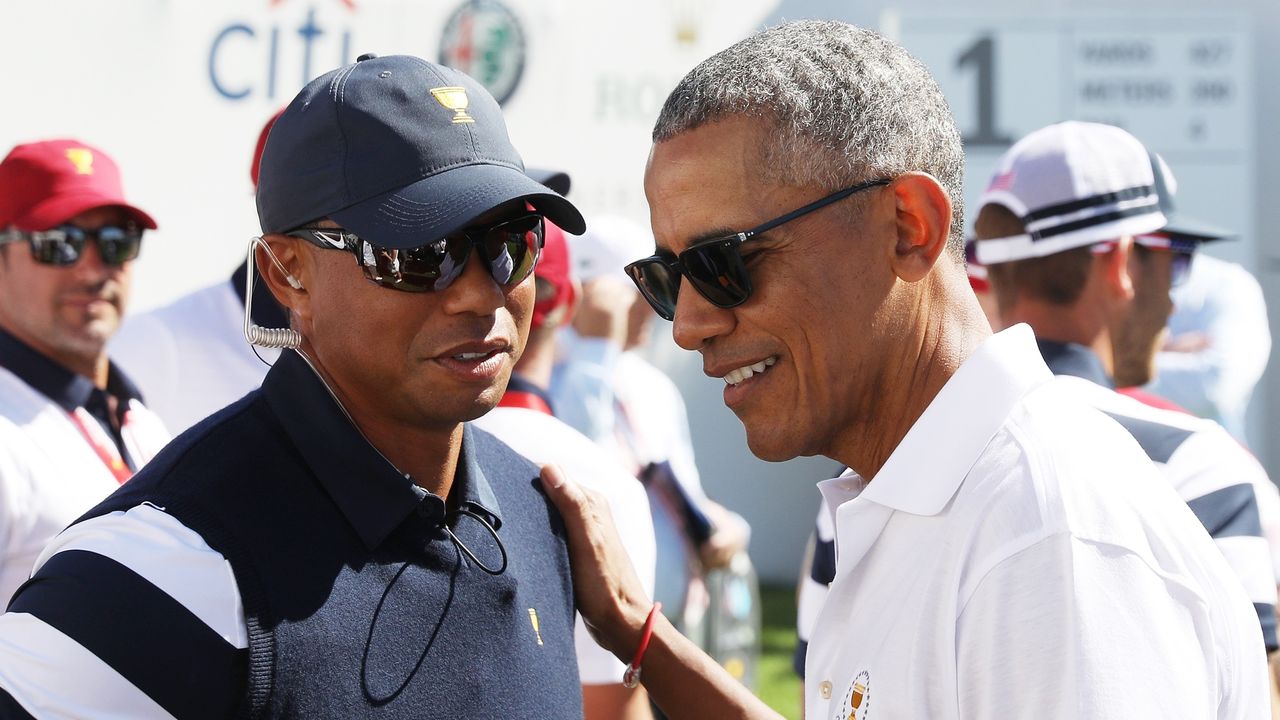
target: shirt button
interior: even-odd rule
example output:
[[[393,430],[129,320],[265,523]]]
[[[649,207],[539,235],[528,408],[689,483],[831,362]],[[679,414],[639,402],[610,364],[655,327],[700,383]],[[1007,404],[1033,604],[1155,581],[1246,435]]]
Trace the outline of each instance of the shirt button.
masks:
[[[830,699],[832,691],[832,682],[824,680],[819,685],[819,691],[821,698],[825,700]]]

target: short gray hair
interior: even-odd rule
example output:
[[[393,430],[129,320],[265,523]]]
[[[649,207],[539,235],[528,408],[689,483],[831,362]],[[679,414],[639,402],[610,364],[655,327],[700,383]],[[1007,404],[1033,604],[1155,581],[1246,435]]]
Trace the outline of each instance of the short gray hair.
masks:
[[[913,171],[927,172],[938,180],[953,202],[950,248],[955,258],[963,255],[963,154],[960,135],[941,90],[924,65],[898,45],[872,31],[837,21],[804,20],[785,23],[755,34],[705,60],[686,75],[667,98],[652,133],[655,144],[732,114],[759,118],[774,126],[773,142],[764,151],[762,171],[782,183],[796,185],[814,183],[833,191],[858,182]]]

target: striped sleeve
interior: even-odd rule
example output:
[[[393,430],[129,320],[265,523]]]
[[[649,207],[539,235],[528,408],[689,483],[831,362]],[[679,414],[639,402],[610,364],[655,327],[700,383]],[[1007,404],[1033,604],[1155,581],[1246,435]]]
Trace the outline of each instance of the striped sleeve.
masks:
[[[1260,464],[1222,429],[1217,426],[1197,432],[1185,440],[1169,458],[1164,468],[1177,490],[1213,539],[1254,605],[1268,652],[1278,649],[1275,609],[1277,592],[1270,544],[1265,536],[1257,486],[1270,482]]]
[[[1254,487],[1247,482],[1219,489],[1188,501],[1188,505],[1202,523],[1242,584],[1258,615],[1267,652],[1278,649],[1275,617],[1276,586],[1272,583],[1270,549],[1262,532]]]
[[[810,556],[808,567],[804,568],[798,592],[797,623],[798,642],[793,659],[793,667],[797,675],[804,678],[804,667],[808,642],[820,611],[825,601],[829,586],[835,575],[836,567],[834,531],[829,508],[824,500],[820,506],[813,535],[813,551]]]
[[[17,591],[0,624],[0,717],[10,717],[10,707],[36,718],[88,717],[101,718],[221,718],[233,716],[245,690],[248,642],[239,594],[229,563],[199,536],[159,508],[146,504],[74,524],[54,539],[37,562],[33,577]]]

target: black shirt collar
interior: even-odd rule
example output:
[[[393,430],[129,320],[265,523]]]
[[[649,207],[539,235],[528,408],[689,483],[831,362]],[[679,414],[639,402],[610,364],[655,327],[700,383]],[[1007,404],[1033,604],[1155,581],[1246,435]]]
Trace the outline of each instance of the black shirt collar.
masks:
[[[0,329],[0,365],[7,369],[28,385],[47,397],[68,412],[74,412],[75,408],[95,405],[91,401],[97,389],[90,378],[73,372],[32,348],[5,330]],[[138,388],[112,363],[109,367],[106,393],[115,396],[119,401],[121,412],[126,409],[129,400],[142,398]]]
[[[555,413],[551,396],[544,390],[528,380],[517,374],[513,373],[510,378],[506,391],[507,393],[518,392],[528,393],[535,396],[544,402],[551,410],[553,417]]]
[[[262,393],[305,462],[369,549],[377,548],[419,505],[427,505],[420,514],[439,515],[440,499],[425,492],[393,467],[355,428],[316,374],[296,352],[288,351],[282,354],[263,382]],[[491,487],[475,457],[471,426],[464,425],[462,448],[451,493],[455,499],[449,507],[466,507],[485,516],[496,528],[501,523],[499,507]]]
[[[1108,375],[1101,361],[1091,349],[1083,345],[1040,339],[1036,339],[1039,350],[1046,364],[1053,374],[1079,377],[1114,390],[1114,383]]]

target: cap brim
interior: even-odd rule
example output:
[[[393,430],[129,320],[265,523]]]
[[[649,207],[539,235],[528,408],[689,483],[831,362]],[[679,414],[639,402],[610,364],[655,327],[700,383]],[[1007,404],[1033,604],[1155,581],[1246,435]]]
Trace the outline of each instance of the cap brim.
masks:
[[[1237,234],[1233,232],[1211,225],[1175,212],[1168,215],[1166,224],[1159,232],[1172,236],[1183,237],[1198,242],[1206,242],[1234,238]]]
[[[536,181],[548,187],[557,193],[562,196],[567,196],[570,190],[571,182],[569,175],[562,171],[551,170],[540,168],[526,168],[525,172],[530,177]]]
[[[16,219],[13,224],[21,231],[33,231],[46,230],[64,223],[82,213],[101,207],[119,207],[129,214],[135,222],[147,229],[154,229],[158,226],[152,217],[140,209],[118,198],[97,193],[73,193],[56,195],[37,204],[25,215]]]
[[[422,179],[409,185],[331,213],[329,217],[346,228],[382,247],[391,248],[418,247],[428,240],[442,237],[465,227],[476,218],[501,204],[515,200],[524,200],[566,232],[581,234],[585,229],[585,222],[579,211],[565,198],[513,167],[491,164],[477,164],[457,167]]]

